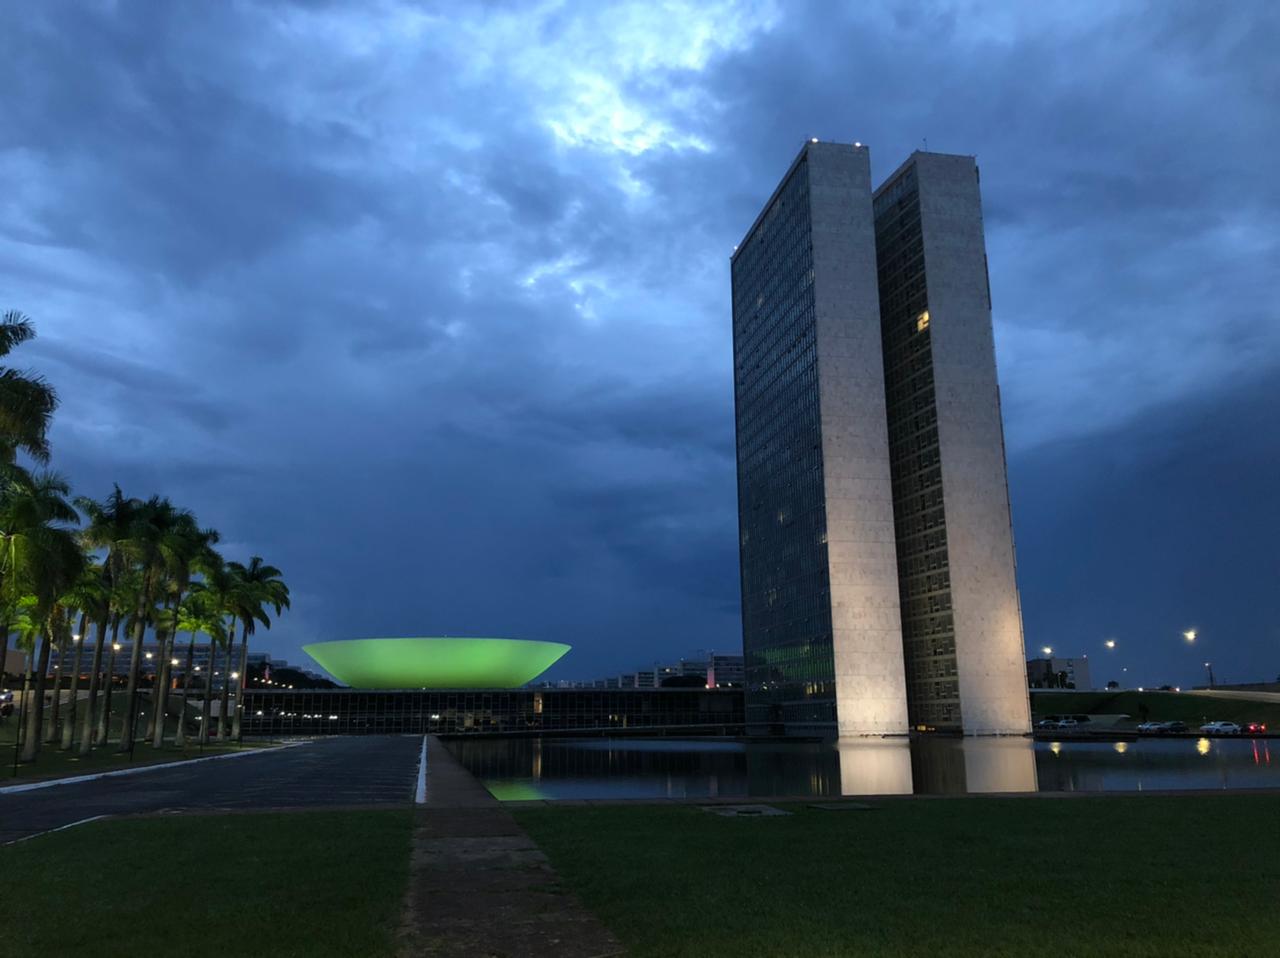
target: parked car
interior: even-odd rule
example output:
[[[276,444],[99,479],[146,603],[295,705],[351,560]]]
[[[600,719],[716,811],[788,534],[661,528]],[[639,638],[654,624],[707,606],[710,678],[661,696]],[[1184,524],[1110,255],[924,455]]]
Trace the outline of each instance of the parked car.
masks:
[[[1046,718],[1038,721],[1034,727],[1038,730],[1055,730],[1059,728],[1059,720],[1056,718]]]
[[[1074,729],[1080,727],[1081,723],[1077,719],[1070,717],[1066,717],[1059,720],[1057,724],[1057,729]]]
[[[1237,735],[1241,733],[1242,729],[1238,724],[1226,721],[1214,721],[1202,725],[1199,730],[1202,733],[1209,735]]]
[[[1161,722],[1158,732],[1162,734],[1179,734],[1188,732],[1189,728],[1186,724],[1180,721]]]
[[[1242,727],[1242,733],[1253,735],[1266,733],[1266,727],[1265,723],[1255,722],[1246,722]]]
[[[1160,731],[1165,723],[1157,721],[1146,721],[1136,725],[1136,730],[1140,733],[1155,733]]]

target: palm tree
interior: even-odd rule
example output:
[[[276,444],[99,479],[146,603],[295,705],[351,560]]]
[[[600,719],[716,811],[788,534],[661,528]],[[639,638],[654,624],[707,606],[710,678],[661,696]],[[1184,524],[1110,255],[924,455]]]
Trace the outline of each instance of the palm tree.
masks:
[[[126,718],[119,751],[124,752],[132,751],[137,713],[136,696],[143,644],[146,628],[154,617],[155,603],[160,594],[165,573],[172,566],[181,528],[190,518],[190,514],[173,506],[166,498],[154,496],[141,505],[123,543],[124,552],[138,568],[141,576],[138,604],[133,619],[133,643],[127,689]]]
[[[169,585],[172,594],[168,600],[169,626],[160,636],[160,663],[155,701],[155,717],[153,735],[153,747],[162,748],[164,733],[171,660],[176,634],[177,615],[195,574],[199,574],[221,563],[221,558],[213,549],[219,538],[218,533],[211,529],[200,529],[191,515],[185,512],[175,524],[176,532],[168,565]],[[179,726],[185,717],[179,716]]]
[[[110,495],[100,502],[88,497],[77,497],[75,505],[87,517],[81,536],[84,547],[94,550],[106,549],[102,567],[107,596],[107,613],[111,619],[111,648],[105,680],[107,686],[99,730],[96,736],[83,736],[79,754],[87,755],[95,741],[105,742],[108,735],[115,656],[119,628],[125,611],[135,607],[132,593],[132,569],[126,547],[132,527],[144,504],[138,499],[125,497],[117,484]],[[107,621],[103,617],[99,622],[95,663],[100,662]],[[96,665],[90,687],[89,711],[85,721],[94,722],[95,686],[98,672]]]
[[[184,676],[182,703],[174,744],[180,747],[185,744],[185,727],[186,709],[193,672],[195,639],[200,632],[209,636],[211,653],[209,661],[213,661],[213,649],[226,639],[226,628],[220,610],[211,599],[211,595],[202,583],[195,583],[187,598],[179,609],[175,629],[190,632]]]
[[[92,669],[95,674],[100,665],[104,631],[100,624],[105,615],[107,607],[107,596],[103,581],[103,569],[98,563],[90,563],[69,596],[74,607],[80,610],[79,632],[72,637],[74,648],[74,659],[67,718],[63,725],[60,749],[66,751],[73,747],[77,720],[79,681],[83,650],[88,646],[88,628],[91,623],[99,624]],[[86,707],[88,715],[92,715],[94,702],[92,694]],[[95,684],[96,674],[90,678],[91,690]]]
[[[225,564],[213,563],[206,571],[204,577],[204,588],[211,611],[222,623],[229,619],[230,627],[221,629],[221,634],[209,633],[211,641],[210,654],[204,683],[199,740],[201,745],[209,743],[212,717],[213,680],[215,676],[218,650],[220,645],[227,649],[227,666],[230,662],[230,649],[234,642],[236,619],[232,613],[236,599],[235,595],[236,581]]]
[[[33,474],[15,464],[0,471],[0,664],[7,655],[9,635],[21,613],[25,599],[30,592],[30,572],[41,563],[40,555],[49,549],[60,534],[54,531],[59,525],[78,521],[78,516],[65,500],[68,490],[67,483],[55,474],[43,471]]]
[[[55,643],[65,644],[70,632],[70,612],[66,598],[84,571],[86,560],[73,531],[64,527],[49,525],[46,530],[41,550],[32,552],[28,575],[28,586],[36,601],[32,618],[41,628],[41,647],[32,707],[28,709],[23,761],[34,760],[41,742],[44,689],[51,645]]]
[[[247,640],[255,632],[255,621],[261,622],[265,628],[270,629],[270,619],[265,612],[265,606],[271,606],[277,618],[290,604],[289,589],[282,579],[280,570],[264,563],[260,556],[253,556],[247,566],[235,562],[229,563],[230,571],[239,581],[242,596],[237,614],[241,625],[241,641],[239,661],[239,679],[236,690],[236,698],[232,721],[232,738],[238,738],[240,733],[240,716],[247,673]],[[226,686],[224,686],[224,714],[226,710]]]
[[[11,463],[0,473],[0,620],[1,632],[0,657],[7,652],[8,633],[25,608],[40,639],[40,661],[35,678],[37,691],[35,706],[29,710],[26,734],[26,753],[32,758],[38,750],[43,732],[43,696],[51,641],[61,640],[56,611],[61,599],[79,577],[85,561],[70,525],[80,518],[64,499],[70,490],[65,481],[50,472],[31,473]],[[24,682],[24,703],[30,685]]]
[[[95,746],[108,742],[113,700],[116,655],[122,647],[119,641],[121,627],[127,623],[130,610],[136,608],[141,576],[132,566],[126,565],[122,576],[112,584],[109,596],[109,603],[111,618],[110,649],[107,666],[104,672],[105,687],[102,707],[94,742]]]
[[[0,462],[13,464],[17,450],[24,451],[39,463],[48,462],[49,450],[46,436],[53,414],[58,404],[56,393],[42,378],[7,367],[0,367]],[[7,356],[15,347],[34,338],[35,330],[30,320],[18,311],[8,311],[0,319],[0,358]]]

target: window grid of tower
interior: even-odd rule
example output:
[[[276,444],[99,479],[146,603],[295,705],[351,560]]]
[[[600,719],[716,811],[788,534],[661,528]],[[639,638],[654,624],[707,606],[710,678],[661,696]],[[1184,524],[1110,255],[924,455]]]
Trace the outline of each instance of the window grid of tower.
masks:
[[[801,159],[733,260],[732,273],[742,590],[746,680],[749,688],[748,723],[757,727],[771,724],[831,726],[835,723],[834,678],[818,391],[811,224],[807,162]]]
[[[934,386],[930,327],[919,198],[915,169],[910,166],[875,198],[874,207],[888,425],[908,706],[911,723],[939,728],[961,728],[960,703]]]

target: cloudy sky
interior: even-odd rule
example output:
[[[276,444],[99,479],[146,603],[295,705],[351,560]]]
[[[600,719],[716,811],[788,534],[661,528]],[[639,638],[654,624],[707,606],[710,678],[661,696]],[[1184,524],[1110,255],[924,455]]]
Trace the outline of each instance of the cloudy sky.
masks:
[[[576,648],[549,677],[590,677],[704,649],[739,650],[728,255],[806,137],[868,143],[877,180],[918,147],[979,157],[1027,642],[1101,660],[1107,637],[1120,643],[1094,677],[1189,683],[1212,658],[1219,680],[1273,679],[1280,670],[1280,306],[1280,176],[1280,7],[1268,2],[946,3],[507,3],[65,2],[0,7],[0,306],[32,315],[41,335],[19,355],[60,389],[54,463],[86,495],[165,493],[223,532],[228,557],[259,554],[284,569],[296,602],[261,644],[297,661],[304,641],[381,634],[484,634],[567,640]]]

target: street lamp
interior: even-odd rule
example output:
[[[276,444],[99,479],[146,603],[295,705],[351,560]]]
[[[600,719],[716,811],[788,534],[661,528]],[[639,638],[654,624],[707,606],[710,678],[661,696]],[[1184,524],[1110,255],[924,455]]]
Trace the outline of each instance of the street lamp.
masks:
[[[1214,677],[1212,667],[1212,663],[1207,661],[1203,664],[1207,671],[1208,677],[1209,688],[1213,689],[1214,683]]]
[[[1047,656],[1052,656],[1054,650],[1050,647],[1047,646],[1042,648],[1042,652]]]
[[[1105,647],[1108,649],[1115,649],[1116,645],[1116,641],[1113,639],[1109,639],[1104,642]]]
[[[119,642],[112,642],[112,650],[117,652],[121,650],[122,646]]]
[[[1183,637],[1189,642],[1194,642],[1197,637],[1197,632],[1194,628],[1183,632]]]
[[[179,659],[175,657],[171,659],[171,666],[175,667],[179,665]]]

